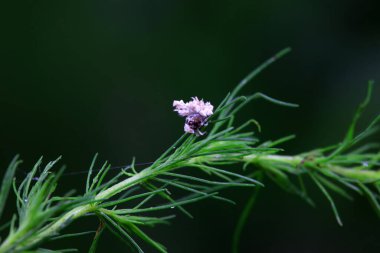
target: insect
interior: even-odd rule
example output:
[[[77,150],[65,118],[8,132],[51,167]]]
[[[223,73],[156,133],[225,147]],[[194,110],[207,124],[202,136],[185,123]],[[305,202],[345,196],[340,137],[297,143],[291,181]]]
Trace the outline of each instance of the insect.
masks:
[[[204,133],[199,130],[204,126],[207,126],[207,117],[203,117],[202,115],[198,114],[193,114],[186,117],[185,124],[184,128],[185,132],[194,133],[197,135],[204,135]]]
[[[188,133],[199,135],[205,135],[200,130],[202,127],[207,126],[207,121],[209,117],[213,114],[213,107],[210,102],[205,102],[201,99],[200,101],[197,97],[193,97],[192,100],[186,103],[182,100],[175,100],[173,103],[174,111],[178,112],[179,116],[186,117],[184,127],[184,131]]]

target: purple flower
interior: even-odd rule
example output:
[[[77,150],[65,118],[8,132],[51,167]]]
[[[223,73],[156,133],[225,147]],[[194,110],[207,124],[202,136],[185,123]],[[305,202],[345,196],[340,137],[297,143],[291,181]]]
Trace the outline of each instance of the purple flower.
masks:
[[[205,134],[200,131],[200,128],[207,125],[207,118],[213,114],[213,107],[210,102],[205,102],[201,99],[200,101],[197,97],[193,97],[192,100],[186,103],[182,100],[175,100],[173,103],[174,111],[178,112],[181,117],[186,117],[184,128],[185,132],[193,134],[201,135]]]

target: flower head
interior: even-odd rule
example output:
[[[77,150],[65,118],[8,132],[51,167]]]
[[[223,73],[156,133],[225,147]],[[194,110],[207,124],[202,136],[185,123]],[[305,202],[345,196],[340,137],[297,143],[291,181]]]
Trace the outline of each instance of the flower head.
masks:
[[[207,125],[207,118],[213,114],[213,107],[210,102],[205,102],[201,99],[200,101],[197,97],[193,97],[191,101],[185,103],[183,100],[175,100],[173,103],[174,111],[178,112],[181,117],[186,117],[185,125],[184,127],[184,131],[190,133],[200,135],[204,134],[200,132],[200,128]]]

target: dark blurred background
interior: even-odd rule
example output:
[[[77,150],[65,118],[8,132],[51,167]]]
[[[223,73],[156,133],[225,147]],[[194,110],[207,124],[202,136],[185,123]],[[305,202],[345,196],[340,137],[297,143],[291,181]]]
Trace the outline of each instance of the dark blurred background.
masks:
[[[24,160],[22,169],[27,171],[42,154],[46,162],[62,154],[69,171],[81,171],[88,167],[95,152],[99,152],[102,160],[108,160],[114,165],[129,164],[134,155],[138,162],[151,162],[182,134],[183,121],[171,109],[172,99],[189,99],[192,95],[204,98],[216,104],[253,68],[282,48],[292,46],[293,52],[266,71],[244,90],[245,94],[261,91],[280,99],[301,104],[299,109],[282,108],[260,101],[255,102],[241,114],[241,120],[254,117],[261,122],[263,129],[260,139],[275,139],[291,133],[297,134],[297,139],[285,145],[286,153],[291,154],[334,143],[341,139],[351,119],[356,106],[364,96],[368,79],[380,80],[380,36],[379,1],[276,0],[256,1],[239,0],[233,1],[138,1],[120,0],[98,1],[49,1],[26,0],[22,1],[3,1],[0,5],[1,46],[0,51],[0,163],[2,173],[13,156],[19,152]],[[317,191],[312,192],[318,204],[316,209],[311,208],[295,196],[289,195],[267,181],[267,187],[262,191],[241,239],[242,252],[380,252],[379,221],[367,202],[359,198],[352,203],[336,198],[344,223],[343,228],[337,225],[326,199]],[[249,192],[235,189],[227,191],[226,195],[239,201],[236,207],[209,200],[189,208],[196,217],[193,221],[180,214],[171,226],[162,226],[149,231],[154,238],[168,246],[170,252],[229,252],[233,228]],[[100,252],[130,252],[115,238],[107,233],[100,243]],[[362,120],[362,127],[380,110],[380,87],[376,85],[373,100]],[[90,244],[90,236],[54,244],[58,248],[77,247],[84,253]],[[80,175],[62,179],[63,187],[83,190],[84,176]],[[91,229],[97,229],[96,220],[77,222]],[[147,245],[143,245],[147,252],[155,252]]]

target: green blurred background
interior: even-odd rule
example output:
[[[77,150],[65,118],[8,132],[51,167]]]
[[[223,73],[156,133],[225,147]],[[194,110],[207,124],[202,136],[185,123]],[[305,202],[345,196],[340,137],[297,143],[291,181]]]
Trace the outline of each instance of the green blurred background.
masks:
[[[245,94],[261,91],[280,99],[301,104],[299,109],[282,108],[260,101],[255,102],[241,114],[241,120],[253,117],[260,121],[263,129],[260,139],[275,139],[291,133],[297,134],[297,139],[285,145],[287,155],[340,141],[350,121],[356,106],[365,94],[368,79],[380,80],[380,1],[275,0],[259,1],[236,0],[222,1],[144,1],[117,0],[101,1],[51,1],[25,0],[21,1],[3,1],[0,5],[1,41],[0,54],[1,67],[0,74],[0,163],[2,172],[15,153],[20,153],[24,161],[22,169],[26,171],[43,154],[46,162],[62,154],[69,171],[80,171],[87,168],[95,152],[99,152],[101,159],[110,161],[114,165],[127,165],[135,155],[138,162],[151,162],[182,134],[183,121],[171,109],[172,99],[189,99],[192,95],[204,98],[216,104],[254,67],[280,49],[290,46],[294,49],[291,54],[271,67],[244,90]],[[312,190],[318,205],[316,209],[311,208],[299,199],[282,191],[267,181],[241,239],[242,252],[380,252],[379,221],[367,202],[359,198],[352,203],[336,198],[345,224],[341,229],[336,223],[328,203],[318,191]],[[239,205],[231,206],[211,200],[189,207],[196,219],[191,220],[180,214],[170,227],[162,226],[149,231],[154,238],[168,246],[170,252],[230,252],[232,230],[249,192],[242,190],[228,190],[225,195],[237,199]],[[130,252],[115,238],[107,233],[101,240],[100,252]],[[363,127],[380,109],[380,88],[376,85],[373,100],[363,119]],[[90,236],[54,244],[58,248],[75,246],[85,253],[91,241]],[[85,177],[80,175],[63,178],[61,187],[82,189]],[[96,230],[96,221],[89,219],[76,223]],[[149,246],[143,245],[147,252],[153,252]]]

